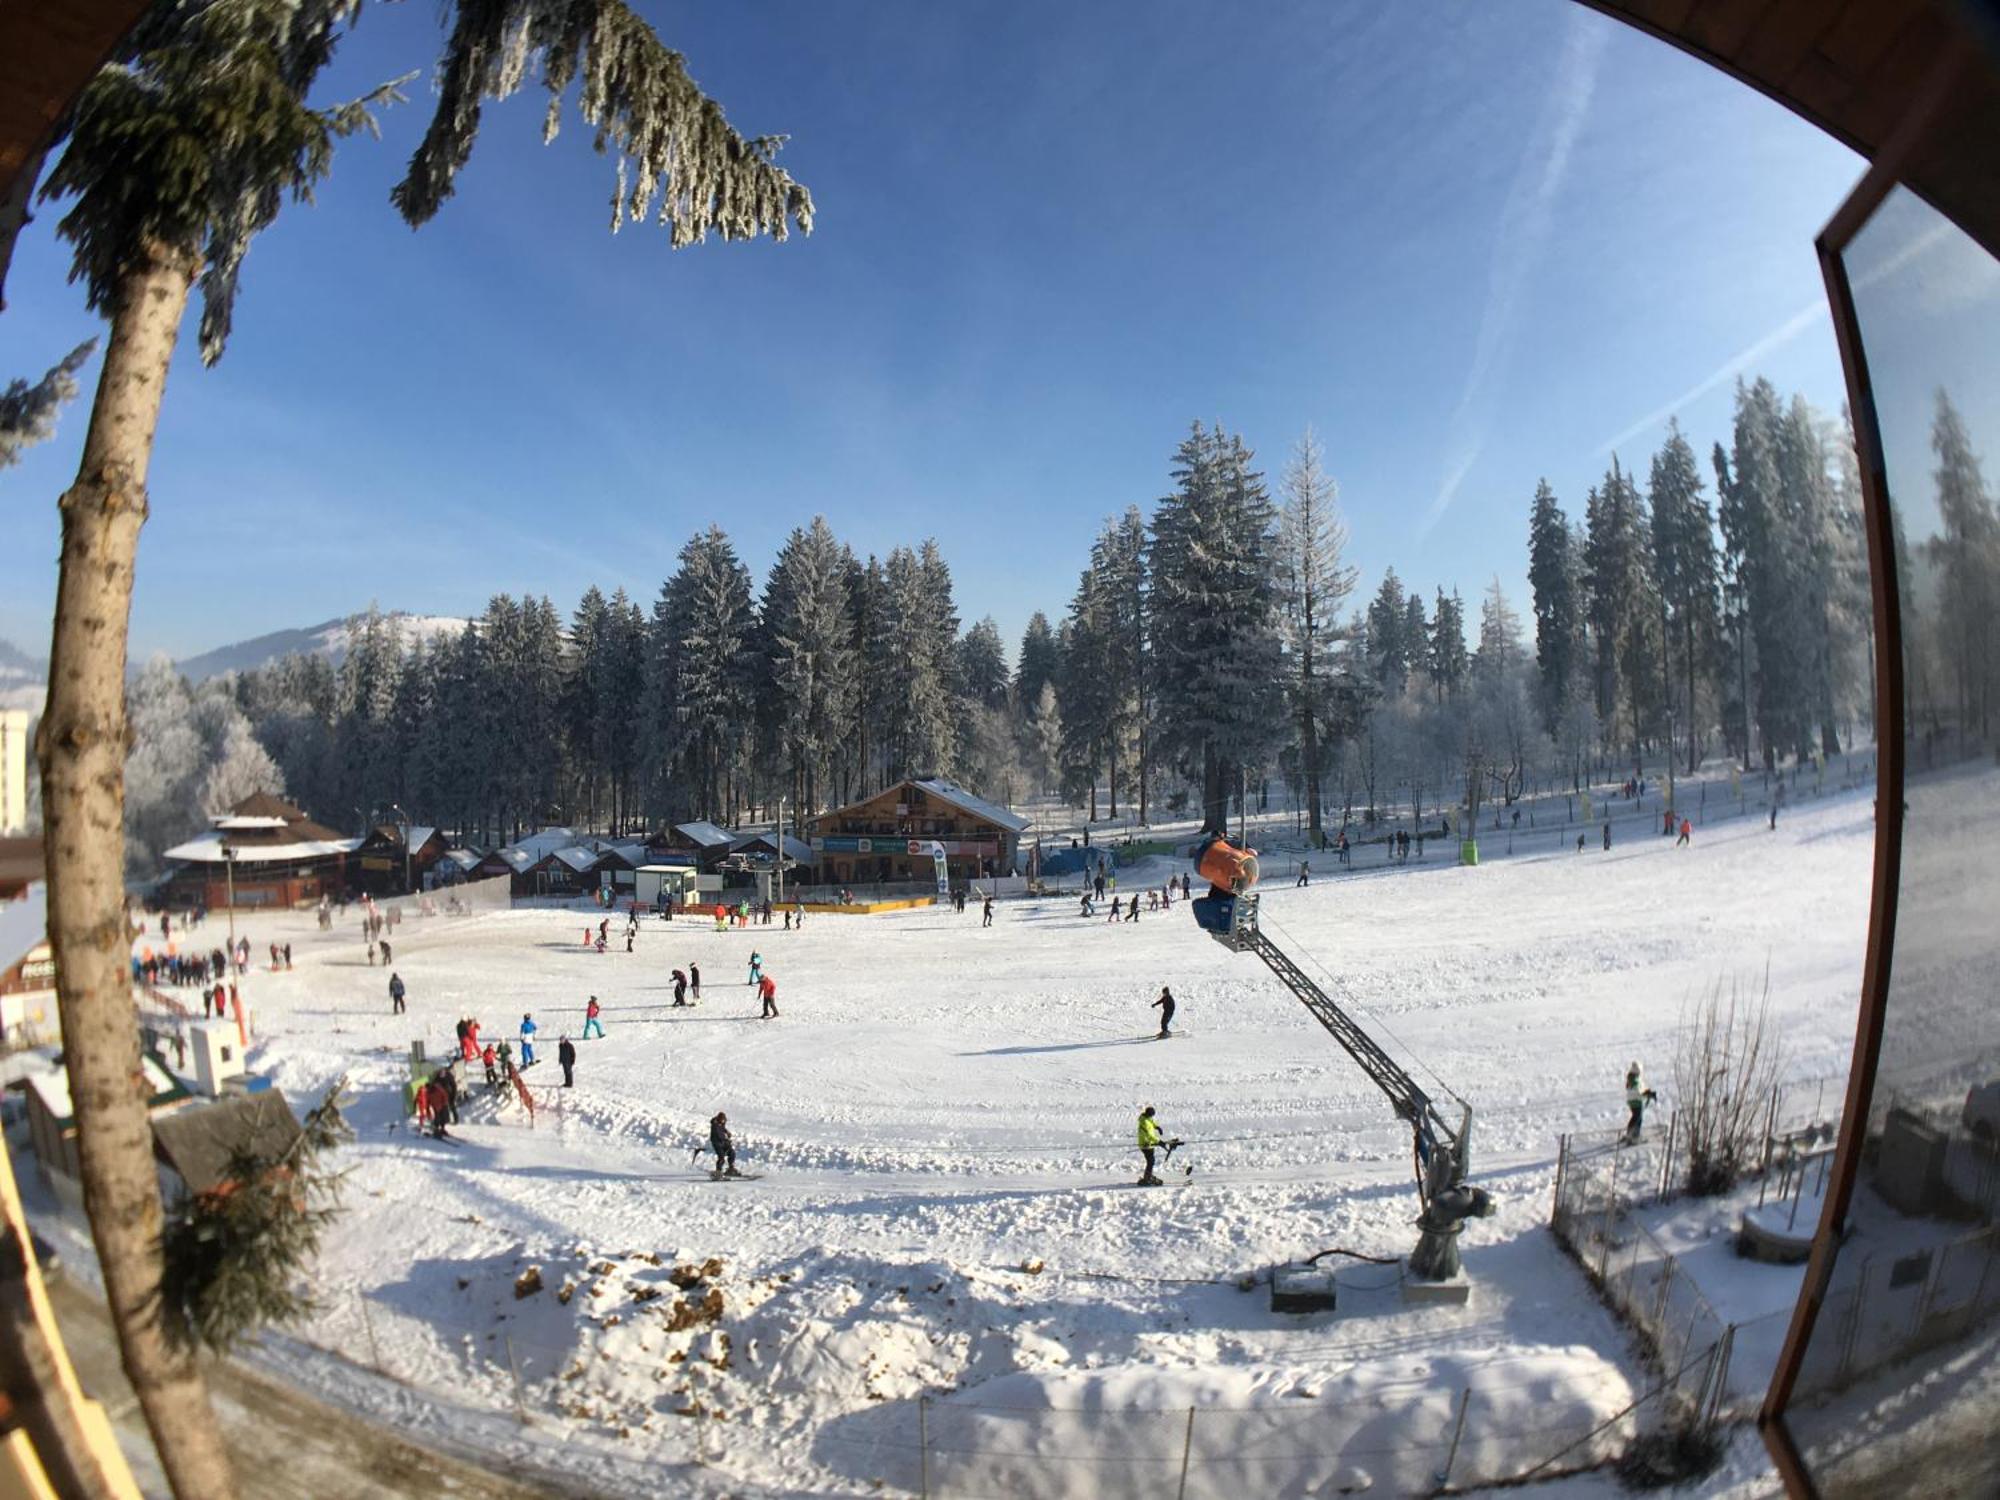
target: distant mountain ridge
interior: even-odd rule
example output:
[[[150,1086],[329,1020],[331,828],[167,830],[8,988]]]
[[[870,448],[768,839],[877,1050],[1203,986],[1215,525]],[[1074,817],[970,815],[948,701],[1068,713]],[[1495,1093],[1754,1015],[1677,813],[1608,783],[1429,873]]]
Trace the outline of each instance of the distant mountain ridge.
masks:
[[[338,666],[349,650],[351,622],[362,617],[358,614],[303,628],[277,631],[179,660],[174,664],[192,684],[225,674],[262,668],[289,654],[318,654]],[[46,696],[48,663],[0,639],[0,709],[22,709],[39,716]],[[418,638],[428,641],[460,633],[469,622],[461,617],[421,615],[397,611],[384,613],[383,620],[396,627],[406,648]],[[129,663],[134,673],[143,665],[143,658]]]
[[[228,673],[258,669],[291,654],[322,655],[336,666],[346,657],[350,642],[350,626],[360,615],[334,619],[315,626],[273,632],[179,660],[176,665],[192,684]],[[432,640],[440,636],[459,634],[469,621],[458,617],[419,615],[394,610],[383,615],[384,621],[397,629],[406,647],[417,639]]]

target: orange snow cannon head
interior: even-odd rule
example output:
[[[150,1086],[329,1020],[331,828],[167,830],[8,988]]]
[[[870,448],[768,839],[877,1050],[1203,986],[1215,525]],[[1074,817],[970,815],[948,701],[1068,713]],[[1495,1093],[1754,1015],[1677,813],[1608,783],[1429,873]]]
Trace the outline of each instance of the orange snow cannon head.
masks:
[[[1220,836],[1211,836],[1196,850],[1196,872],[1218,890],[1231,894],[1241,894],[1255,886],[1259,877],[1258,857],[1254,850],[1233,846]]]

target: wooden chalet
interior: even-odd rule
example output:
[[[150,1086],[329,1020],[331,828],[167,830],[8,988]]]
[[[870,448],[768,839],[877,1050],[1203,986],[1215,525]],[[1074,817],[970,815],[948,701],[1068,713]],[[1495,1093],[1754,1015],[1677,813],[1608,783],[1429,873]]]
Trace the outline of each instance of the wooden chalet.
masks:
[[[817,859],[815,878],[823,884],[884,883],[928,880],[934,871],[931,843],[942,843],[950,876],[958,881],[1012,874],[1021,835],[1031,824],[1026,819],[943,778],[907,779],[859,802],[824,813],[808,822],[808,841]]]
[[[235,905],[254,907],[292,907],[311,904],[345,890],[348,858],[359,842],[311,820],[302,809],[272,794],[257,792],[214,820],[211,830],[165,852],[169,868],[155,895],[160,904],[221,909],[230,903],[232,880]]]

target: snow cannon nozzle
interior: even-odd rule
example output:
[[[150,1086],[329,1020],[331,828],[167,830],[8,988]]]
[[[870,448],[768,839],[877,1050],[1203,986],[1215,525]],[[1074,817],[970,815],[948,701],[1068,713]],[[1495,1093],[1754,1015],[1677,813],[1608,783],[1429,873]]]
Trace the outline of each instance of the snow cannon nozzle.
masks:
[[[1230,844],[1223,836],[1210,835],[1197,848],[1195,856],[1196,870],[1220,894],[1234,895],[1244,893],[1256,885],[1259,877],[1259,866],[1256,850]]]

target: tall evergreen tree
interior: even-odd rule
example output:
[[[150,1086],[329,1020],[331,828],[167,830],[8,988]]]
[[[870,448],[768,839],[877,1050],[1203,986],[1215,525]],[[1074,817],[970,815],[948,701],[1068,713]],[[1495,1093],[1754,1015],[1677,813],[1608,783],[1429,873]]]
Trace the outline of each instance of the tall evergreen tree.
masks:
[[[597,827],[596,813],[604,786],[609,746],[599,739],[600,717],[597,696],[604,673],[604,656],[609,631],[608,606],[600,590],[593,584],[583,594],[571,621],[561,708],[561,721],[576,789],[576,802],[583,810],[587,826]]]
[[[1366,657],[1373,680],[1383,694],[1392,698],[1401,694],[1407,685],[1413,657],[1428,650],[1421,637],[1417,642],[1405,641],[1406,598],[1402,584],[1393,567],[1388,569],[1366,613]]]
[[[1982,738],[1989,734],[2000,677],[2000,579],[2000,520],[1962,418],[1944,389],[1938,389],[1930,442],[1938,463],[1934,472],[1940,530],[1924,547],[1939,569],[1938,632],[1947,675],[1955,688],[1960,732],[1976,729]]]
[[[1434,701],[1441,704],[1460,693],[1465,684],[1469,667],[1462,600],[1455,588],[1448,596],[1440,586],[1436,592],[1435,612],[1429,628],[1429,644],[1427,674],[1432,685]]]
[[[1571,554],[1571,534],[1567,519],[1545,479],[1538,483],[1531,511],[1529,546],[1529,580],[1533,596],[1540,707],[1545,728],[1553,736],[1563,718],[1576,668],[1582,625],[1580,603],[1572,586],[1575,564]]]
[[[1057,679],[1059,669],[1058,652],[1055,635],[1045,614],[1038,609],[1031,616],[1022,639],[1014,683],[1016,701],[1026,709],[1032,709],[1041,702],[1041,688]]]
[[[846,554],[823,517],[815,517],[810,527],[793,531],[774,565],[763,606],[772,690],[779,704],[778,721],[794,810],[802,813],[820,808],[830,787],[830,766],[834,750],[851,719],[851,699],[856,689]]]
[[[1675,422],[1670,422],[1667,442],[1653,460],[1649,479],[1654,565],[1664,612],[1662,636],[1668,647],[1663,671],[1675,684],[1674,714],[1685,733],[1687,771],[1691,774],[1699,767],[1705,691],[1715,657],[1718,629],[1718,573],[1713,518],[1705,498],[1695,455]]]
[[[988,615],[970,626],[957,644],[957,677],[966,700],[976,706],[997,710],[1007,709],[1010,699],[1010,675],[997,625]]]
[[[1310,427],[1299,440],[1284,474],[1278,557],[1285,645],[1288,653],[1287,687],[1292,715],[1300,735],[1300,766],[1307,796],[1308,833],[1315,845],[1324,845],[1322,794],[1330,748],[1337,748],[1347,696],[1341,693],[1342,666],[1338,657],[1344,639],[1338,614],[1353,589],[1357,572],[1344,561],[1348,533],[1337,507],[1337,485],[1325,471],[1323,450]]]
[[[1821,754],[1839,753],[1834,688],[1836,650],[1832,632],[1836,590],[1835,559],[1839,544],[1838,523],[1828,449],[1821,419],[1802,396],[1795,396],[1778,426],[1778,467],[1782,496],[1781,515],[1795,607],[1793,630],[1799,672],[1798,697],[1801,714],[1801,755],[1811,748],[1809,729],[1816,724]]]
[[[950,604],[948,575],[940,578],[941,563],[934,544],[926,541],[921,555],[903,547],[892,550],[884,572],[878,655],[887,673],[885,710],[882,726],[889,782],[908,776],[949,776],[955,767],[958,729],[953,685],[956,615]]]
[[[656,814],[667,822],[686,815],[728,822],[737,759],[749,729],[751,703],[747,650],[753,623],[750,575],[721,528],[713,525],[681,548],[678,571],[666,582],[654,610],[648,650],[645,721]]]
[[[1787,550],[1794,539],[1786,520],[1784,486],[1779,467],[1779,433],[1784,419],[1775,388],[1762,377],[1747,387],[1739,380],[1727,489],[1721,492],[1720,519],[1726,547],[1738,582],[1754,655],[1751,707],[1768,768],[1781,753],[1797,753],[1804,744],[1808,673],[1797,623],[1802,607],[1795,560]]]
[[[1151,572],[1161,742],[1202,785],[1204,829],[1226,832],[1228,799],[1240,775],[1272,749],[1282,720],[1281,653],[1277,616],[1275,511],[1241,438],[1196,425],[1175,453],[1173,492],[1161,501],[1154,515]]]

